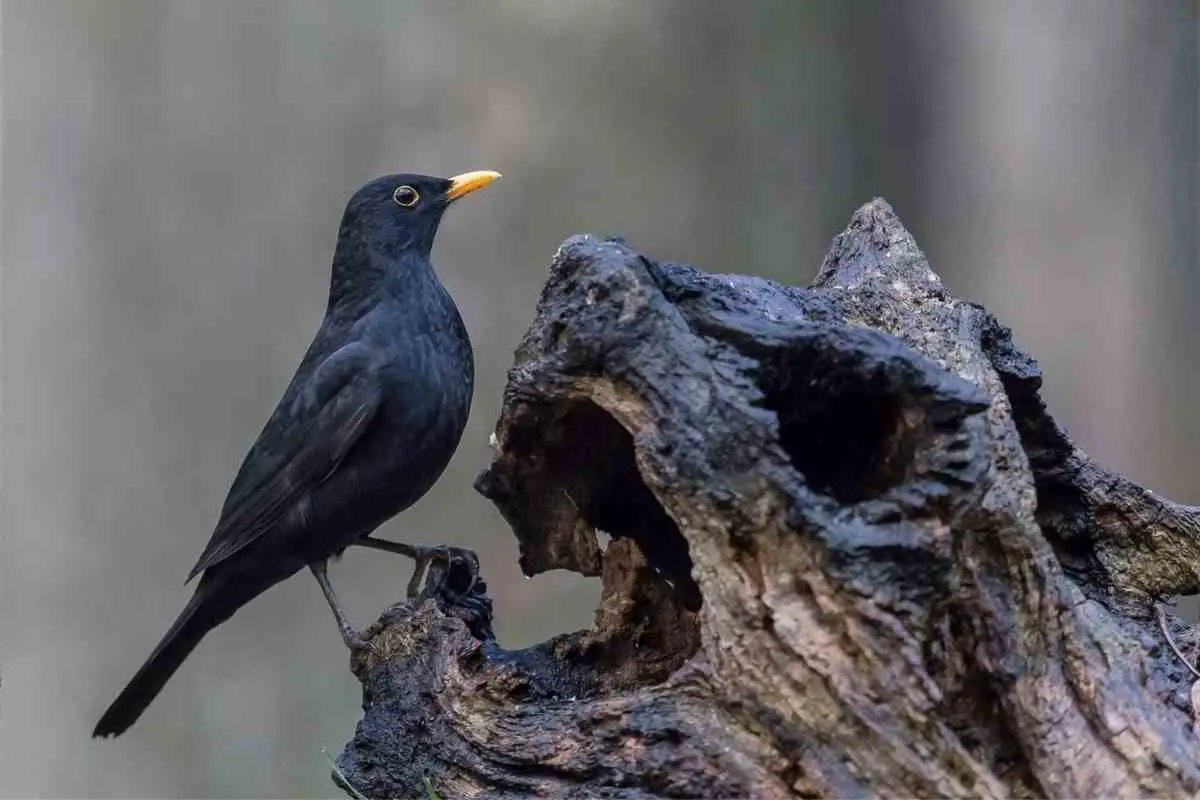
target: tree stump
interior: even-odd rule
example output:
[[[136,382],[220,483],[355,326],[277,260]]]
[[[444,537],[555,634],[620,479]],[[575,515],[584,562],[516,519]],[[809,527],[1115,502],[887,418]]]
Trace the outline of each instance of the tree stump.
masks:
[[[511,652],[493,640],[484,586],[472,588],[472,604],[455,600],[456,569],[439,572],[422,597],[386,612],[352,665],[364,688],[364,718],[337,762],[348,784],[369,797],[424,796],[426,779],[441,797],[1176,797],[1200,793],[1200,745],[1193,730],[1192,673],[1168,646],[1154,612],[1159,599],[1200,591],[1200,516],[1092,463],[1056,424],[1039,395],[1040,369],[984,307],[951,296],[886,202],[878,199],[860,209],[833,243],[810,289],[656,262],[616,240],[573,236],[556,253],[533,323],[516,353],[495,435],[493,460],[475,486],[496,504],[517,537],[526,575],[562,568],[603,579],[594,628]],[[1168,624],[1183,653],[1194,653],[1198,638],[1172,617]]]

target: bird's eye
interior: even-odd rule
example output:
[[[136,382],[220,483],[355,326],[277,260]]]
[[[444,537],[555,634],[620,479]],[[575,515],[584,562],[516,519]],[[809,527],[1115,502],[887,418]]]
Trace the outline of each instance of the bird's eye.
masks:
[[[420,198],[419,194],[412,186],[404,185],[395,189],[393,196],[394,202],[402,207],[410,208],[416,205]]]

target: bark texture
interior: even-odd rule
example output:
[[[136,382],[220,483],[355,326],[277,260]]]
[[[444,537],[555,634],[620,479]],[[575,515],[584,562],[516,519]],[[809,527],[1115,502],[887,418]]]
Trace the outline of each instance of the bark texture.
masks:
[[[836,239],[809,289],[653,261],[616,240],[573,236],[556,253],[537,311],[510,371],[491,464],[476,483],[513,528],[527,575],[560,568],[602,577],[603,595],[594,627],[523,651],[506,651],[490,636],[490,608],[482,585],[463,603],[454,568],[429,577],[423,597],[385,613],[352,664],[364,687],[364,718],[337,763],[350,784],[368,797],[414,796],[428,780],[443,797],[913,797],[1180,797],[1200,792],[1200,746],[1192,729],[1191,676],[1160,635],[1153,608],[1159,598],[1200,591],[1200,513],[1160,498],[1091,462],[1052,419],[1039,395],[1041,372],[986,309],[951,296],[886,202],[878,199],[860,209]],[[1190,632],[1170,622],[1184,654],[1197,645]]]

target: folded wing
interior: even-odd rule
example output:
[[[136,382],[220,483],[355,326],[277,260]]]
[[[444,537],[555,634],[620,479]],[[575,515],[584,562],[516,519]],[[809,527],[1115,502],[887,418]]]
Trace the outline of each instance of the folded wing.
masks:
[[[352,369],[318,370],[315,380],[325,377],[324,384],[307,394],[316,401],[306,404],[295,413],[277,411],[248,455],[231,489],[220,520],[206,548],[189,574],[189,581],[199,573],[229,558],[253,542],[274,526],[296,502],[328,479],[368,428],[380,405],[382,393],[378,383],[367,371]]]

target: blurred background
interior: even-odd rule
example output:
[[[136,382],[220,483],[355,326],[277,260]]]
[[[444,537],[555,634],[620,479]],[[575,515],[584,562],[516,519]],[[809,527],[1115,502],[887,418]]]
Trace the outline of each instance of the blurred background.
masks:
[[[477,547],[496,602],[501,642],[518,647],[590,623],[598,582],[561,574],[521,580],[506,523],[469,485],[484,463],[510,357],[531,316],[551,253],[573,231],[621,235],[656,257],[805,284],[854,209],[877,194],[887,197],[955,292],[988,305],[1044,365],[1051,408],[1089,453],[1172,498],[1200,503],[1200,322],[1197,7],[1193,0],[981,0],[774,2],[515,0],[356,0],[7,0],[2,4],[4,536],[0,606],[0,792],[9,796],[334,796],[322,747],[336,753],[352,733],[361,699],[343,645],[314,580],[300,575],[264,595],[206,639],[139,723],[119,741],[92,742],[89,730],[187,600],[183,577],[206,542],[231,479],[302,355],[324,309],[329,260],[345,199],[380,172],[500,169],[506,180],[456,207],[442,226],[434,263],[460,305],[478,351],[478,388],[469,430],[450,470],[432,493],[383,531],[390,537]],[[408,562],[368,551],[349,553],[331,575],[359,626],[402,595]]]

